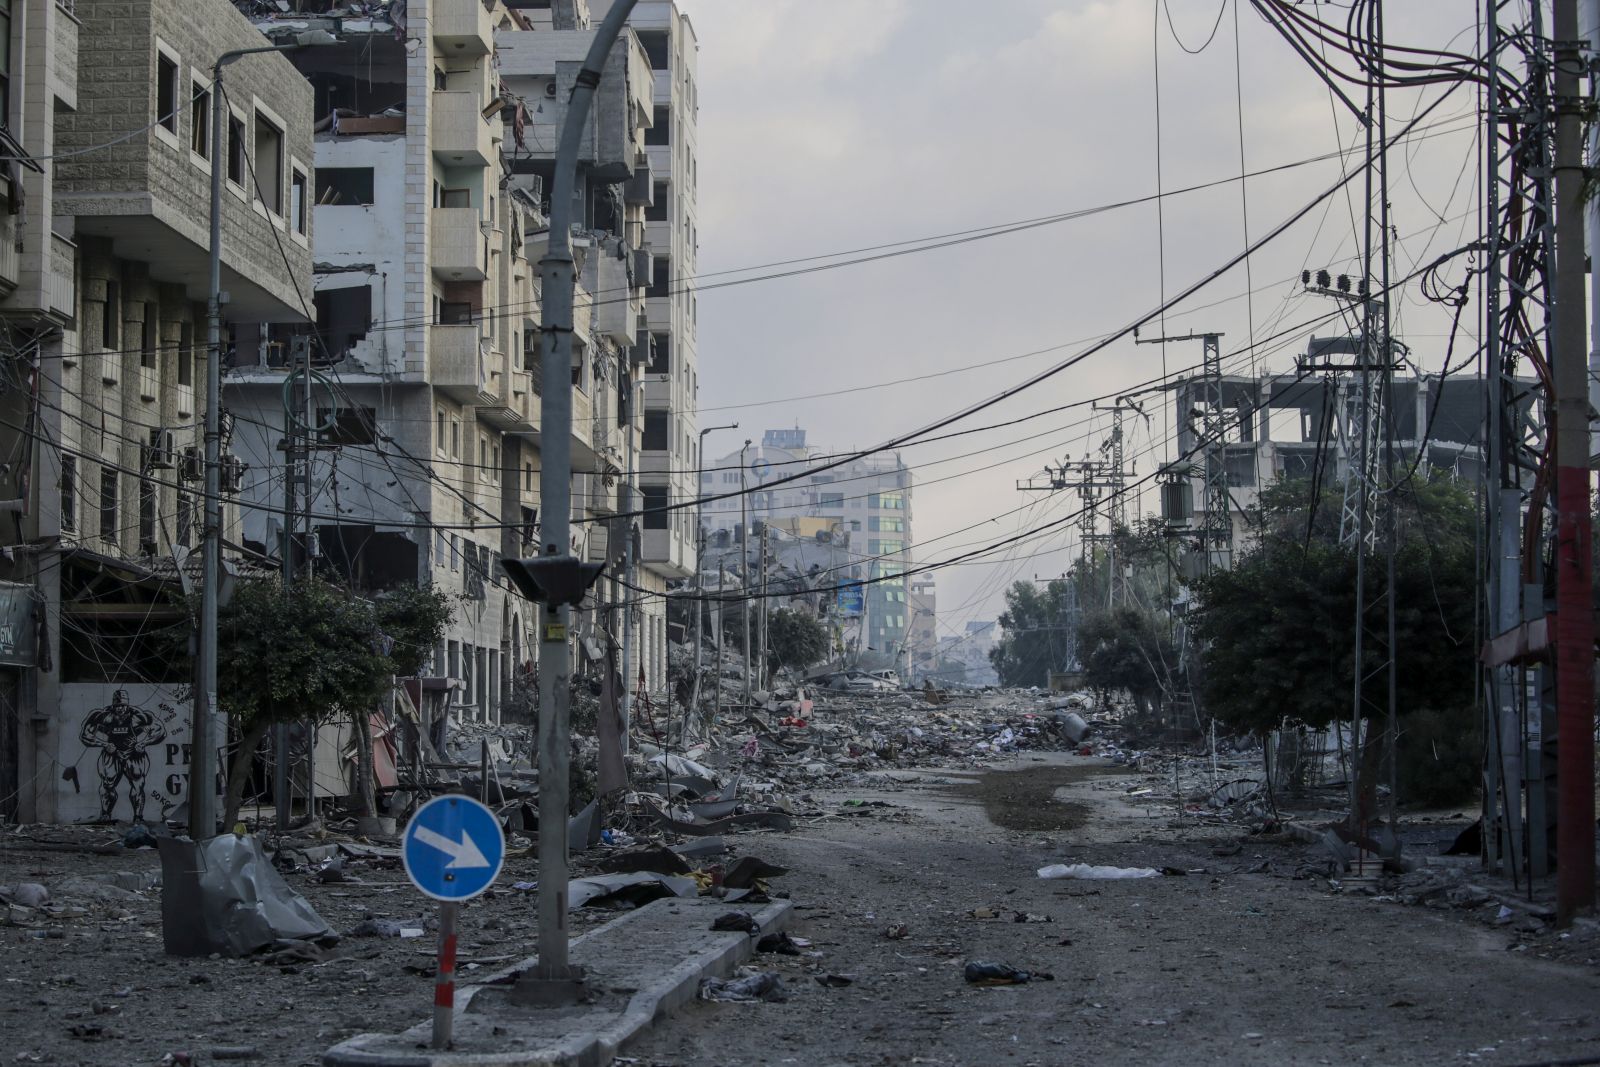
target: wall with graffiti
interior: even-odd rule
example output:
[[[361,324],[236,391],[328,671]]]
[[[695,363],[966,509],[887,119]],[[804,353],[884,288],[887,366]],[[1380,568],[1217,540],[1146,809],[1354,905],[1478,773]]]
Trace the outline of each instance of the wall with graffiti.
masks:
[[[82,683],[61,686],[61,721],[57,818],[64,822],[103,819],[161,821],[188,797],[191,711],[188,702],[179,700],[174,689],[157,685]]]

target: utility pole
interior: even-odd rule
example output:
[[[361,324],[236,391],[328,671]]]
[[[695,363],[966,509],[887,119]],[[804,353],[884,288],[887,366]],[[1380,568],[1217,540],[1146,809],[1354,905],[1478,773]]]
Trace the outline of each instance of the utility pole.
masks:
[[[1118,566],[1115,550],[1115,538],[1118,530],[1128,528],[1126,492],[1126,479],[1136,472],[1136,467],[1130,468],[1125,465],[1125,448],[1126,440],[1123,425],[1125,413],[1131,410],[1143,417],[1143,408],[1128,396],[1118,396],[1112,405],[1092,404],[1092,410],[1111,412],[1113,423],[1111,435],[1099,445],[1102,456],[1110,455],[1111,478],[1116,484],[1110,497],[1111,551],[1109,561],[1112,575],[1110,599],[1112,608],[1116,606],[1116,591],[1119,583]]]
[[[761,595],[758,634],[758,670],[762,690],[768,689],[766,678],[768,656],[768,573],[768,529],[765,521],[758,520],[761,533],[761,539],[759,551],[759,591]]]
[[[740,576],[741,588],[745,595],[741,605],[741,615],[743,635],[741,651],[744,658],[744,685],[743,689],[744,705],[749,706],[752,702],[750,607],[749,555],[748,534],[749,529],[747,504],[748,500],[746,454],[752,442],[747,438],[740,453],[740,527],[738,541],[740,556]]]
[[[570,541],[571,502],[572,388],[571,379],[575,272],[570,239],[578,157],[595,91],[608,56],[637,0],[617,0],[596,30],[570,95],[555,161],[547,253],[541,261],[543,320],[541,334],[542,375],[540,495],[545,514],[541,527],[542,554],[534,559],[502,561],[503,568],[525,597],[543,603],[539,635],[539,714],[538,965],[518,982],[517,996],[534,1000],[575,994],[578,977],[570,966],[567,919],[569,871],[568,834],[571,670],[570,613],[600,574],[604,564],[585,563],[572,556]]]
[[[222,167],[213,164],[210,189],[207,330],[206,407],[204,435],[204,512],[201,609],[197,638],[198,678],[191,706],[190,837],[197,842],[216,836],[217,747],[212,731],[217,702],[218,617],[222,570],[221,455],[221,311],[226,299],[221,287]],[[224,67],[243,56],[337,43],[337,39],[325,31],[313,30],[298,34],[294,43],[232,50],[220,54],[212,67],[212,144],[215,156],[225,142],[223,79]]]
[[[1592,559],[1583,226],[1585,172],[1582,139],[1584,107],[1579,71],[1586,69],[1577,17],[1577,0],[1553,0],[1556,230],[1551,358],[1554,393],[1557,526],[1555,563],[1557,608],[1555,643],[1558,723],[1557,918],[1562,926],[1593,908],[1595,895],[1594,632],[1592,597]]]
[[[703,518],[703,494],[697,493],[695,512],[696,541],[697,549],[695,563],[696,582],[695,587],[698,598],[696,602],[696,625],[694,661],[695,671],[689,708],[686,717],[698,714],[703,672],[704,623],[711,606],[704,601],[702,562],[705,554],[706,534]],[[707,435],[715,430],[739,428],[736,423],[703,428],[698,431],[696,462],[704,469],[704,443]],[[717,696],[720,700],[720,682]],[[720,631],[718,641],[720,650]],[[718,665],[720,679],[720,661]]]

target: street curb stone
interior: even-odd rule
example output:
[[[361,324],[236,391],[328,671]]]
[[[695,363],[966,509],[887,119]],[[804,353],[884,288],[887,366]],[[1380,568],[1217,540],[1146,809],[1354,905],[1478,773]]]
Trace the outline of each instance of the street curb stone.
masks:
[[[528,957],[459,992],[456,1018],[457,1044],[480,1044],[491,1037],[501,1044],[527,1043],[528,1047],[499,1051],[429,1050],[430,1023],[422,1023],[399,1034],[361,1034],[332,1047],[322,1056],[323,1067],[605,1067],[629,1039],[695,999],[702,977],[726,977],[753,955],[757,937],[740,932],[710,931],[711,921],[731,907],[713,898],[668,898],[652,902],[573,940],[569,957],[593,978],[612,984],[615,958],[639,954],[632,950],[647,939],[658,942],[622,981],[622,988],[632,990],[623,1009],[588,1004],[564,1009],[513,1009],[507,1004],[479,1011],[471,1003],[488,989],[504,989],[517,975],[533,969],[538,957]],[[753,913],[763,935],[786,928],[793,915],[789,901],[776,901]],[[422,1015],[427,1005],[420,997],[415,1009]],[[530,1020],[544,1024],[530,1029],[522,1025]]]

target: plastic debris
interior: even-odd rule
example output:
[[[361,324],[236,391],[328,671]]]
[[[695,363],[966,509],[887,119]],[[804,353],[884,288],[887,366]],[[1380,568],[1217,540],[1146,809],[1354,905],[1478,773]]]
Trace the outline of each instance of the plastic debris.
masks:
[[[699,997],[710,1001],[733,1002],[775,1001],[784,999],[780,976],[775,972],[758,972],[742,978],[727,980],[707,977],[700,982]]]
[[[1054,976],[1046,972],[1036,972],[1019,969],[1008,964],[990,961],[976,960],[966,963],[964,970],[965,980],[971,985],[990,986],[1024,984],[1036,980],[1053,980]]]
[[[1110,866],[1080,864],[1054,864],[1038,869],[1038,877],[1045,879],[1118,880],[1158,877],[1162,872],[1153,868],[1125,868]]]

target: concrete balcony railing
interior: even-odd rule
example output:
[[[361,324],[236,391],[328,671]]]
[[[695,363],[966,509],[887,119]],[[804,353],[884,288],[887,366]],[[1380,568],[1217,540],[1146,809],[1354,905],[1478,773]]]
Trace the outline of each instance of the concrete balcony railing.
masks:
[[[431,268],[436,275],[453,280],[484,280],[487,276],[487,244],[480,223],[478,208],[436,207],[431,210]]]
[[[487,394],[488,380],[479,328],[476,324],[452,325],[437,324],[430,327],[429,348],[429,378],[434,387],[460,403],[477,405],[482,400],[492,401],[493,397]]]
[[[45,280],[47,309],[70,322],[76,319],[76,277],[77,247],[70,239],[52,233],[49,267]]]
[[[693,554],[687,538],[672,529],[644,529],[642,543],[643,561],[673,577],[686,577],[693,573]]]
[[[487,55],[492,49],[494,32],[491,17],[482,0],[432,0],[431,8],[433,35],[447,56]]]
[[[137,369],[138,390],[140,398],[145,401],[156,401],[160,395],[160,376],[158,367],[145,366],[141,364]]]
[[[658,180],[670,179],[673,174],[671,145],[648,145],[646,149],[653,175]]]
[[[432,93],[431,132],[431,147],[434,154],[453,166],[489,166],[496,157],[495,141],[501,136],[503,123],[486,119],[482,115],[483,102],[477,93],[464,90],[436,90]]]

